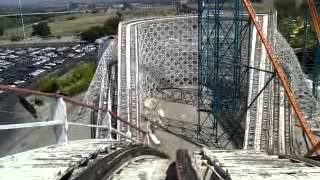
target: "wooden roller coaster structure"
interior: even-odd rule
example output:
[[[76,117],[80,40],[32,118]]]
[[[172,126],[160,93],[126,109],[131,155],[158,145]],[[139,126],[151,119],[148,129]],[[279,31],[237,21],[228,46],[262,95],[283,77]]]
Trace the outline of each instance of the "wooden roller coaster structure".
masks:
[[[317,153],[320,148],[320,142],[316,135],[313,132],[307,122],[301,110],[297,101],[291,88],[287,77],[281,65],[280,65],[278,56],[274,52],[262,29],[260,24],[257,19],[255,11],[250,1],[251,0],[242,0],[245,7],[253,23],[264,46],[273,66],[288,97],[289,102],[300,124],[310,143],[313,148],[305,155],[309,156],[315,153]],[[309,9],[317,32],[318,39],[320,40],[320,28],[319,21],[314,0],[308,0],[309,5]]]

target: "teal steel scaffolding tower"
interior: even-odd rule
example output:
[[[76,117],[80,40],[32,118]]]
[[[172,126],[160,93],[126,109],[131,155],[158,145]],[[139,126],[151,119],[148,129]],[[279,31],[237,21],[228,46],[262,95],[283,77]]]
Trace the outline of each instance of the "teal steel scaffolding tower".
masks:
[[[199,0],[198,4],[199,48],[199,65],[198,74],[199,78],[198,93],[198,126],[197,133],[199,139],[203,138],[203,126],[210,126],[210,132],[204,132],[211,135],[204,140],[207,145],[211,141],[211,146],[222,147],[227,147],[232,142],[232,147],[240,148],[243,143],[244,130],[242,125],[245,115],[247,102],[248,74],[251,28],[250,22],[247,16],[242,13],[242,0]]]

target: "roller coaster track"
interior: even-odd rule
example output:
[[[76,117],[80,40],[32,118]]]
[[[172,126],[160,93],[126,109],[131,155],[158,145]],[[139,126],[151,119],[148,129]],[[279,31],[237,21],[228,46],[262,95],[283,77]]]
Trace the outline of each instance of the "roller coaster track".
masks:
[[[293,92],[290,87],[289,82],[285,73],[279,62],[279,58],[277,56],[273,51],[272,47],[266,37],[259,22],[258,22],[256,14],[249,0],[243,0],[244,5],[249,14],[250,17],[253,23],[257,30],[257,32],[261,40],[272,63],[276,73],[277,74],[284,89],[287,95],[292,108],[299,121],[300,124],[303,130],[306,134],[313,148],[308,154],[312,154],[317,151],[320,147],[320,144],[316,136],[312,131],[308,124],[307,123],[305,118],[299,107],[299,105],[295,97]]]
[[[194,156],[199,157],[200,165],[208,167],[218,179],[247,179],[256,175],[267,178],[269,174],[288,177],[293,174],[305,177],[319,174],[319,163],[303,163],[308,160],[293,157],[272,155],[265,153],[271,148],[274,154],[280,154],[291,151],[289,144],[291,139],[291,121],[282,121],[290,116],[290,110],[285,107],[290,103],[304,131],[307,135],[314,148],[310,153],[317,152],[318,141],[308,124],[303,111],[299,106],[299,101],[297,100],[282,66],[267,37],[272,36],[269,31],[265,35],[267,22],[260,18],[266,19],[267,15],[257,17],[249,0],[243,1],[256,28],[255,47],[260,52],[255,54],[253,64],[254,68],[266,70],[253,72],[250,92],[253,100],[257,97],[258,101],[254,102],[247,115],[250,116],[248,146],[247,150],[205,150],[200,154]],[[140,127],[140,119],[143,115],[139,114],[141,102],[139,95],[145,93],[141,88],[142,84],[137,77],[139,73],[139,56],[141,52],[137,52],[138,29],[135,25],[149,21],[154,25],[153,18],[141,20],[134,20],[122,23],[119,27],[118,63],[109,64],[105,73],[108,78],[100,81],[106,81],[106,85],[100,86],[108,90],[109,96],[102,96],[105,91],[100,91],[99,107],[85,103],[57,94],[39,92],[0,85],[0,90],[8,91],[21,95],[27,95],[31,94],[56,98],[61,98],[68,102],[102,112],[109,115],[120,123],[121,137],[125,137],[127,132],[132,133],[133,139],[140,139],[139,134],[148,134],[144,129]],[[88,140],[81,146],[75,146],[72,142],[64,147],[52,146],[44,151],[39,151],[32,156],[31,162],[37,165],[41,164],[48,168],[61,165],[68,167],[59,173],[59,179],[75,179],[79,180],[86,179],[100,179],[117,173],[116,168],[120,167],[123,162],[127,162],[137,155],[150,154],[166,157],[152,148],[140,146],[134,147],[130,146],[120,138],[121,143],[113,144],[119,150],[101,151],[100,144],[104,144],[103,149],[111,148],[112,141],[103,139],[97,140]],[[155,122],[151,122],[166,131],[196,143],[195,131],[197,126],[191,122],[186,122],[163,117],[161,126]],[[159,95],[175,102],[190,104],[194,103],[193,97],[188,97],[183,93],[192,94],[193,89],[165,87],[156,90]],[[185,157],[178,157],[176,167],[180,180],[189,178],[186,173],[191,169],[191,160],[185,161]],[[198,144],[212,146],[209,141],[212,137],[209,127],[204,126],[203,139],[208,139],[208,142],[198,141]],[[110,103],[118,108],[108,108],[102,101]],[[278,75],[274,81],[269,80],[274,78],[273,67]],[[27,166],[29,162],[25,162],[21,164],[14,164],[22,167]],[[269,81],[274,85],[265,89],[263,85],[268,85]],[[157,76],[158,71],[151,71],[151,75]],[[272,64],[268,63],[266,53],[268,54]],[[4,161],[0,162],[0,167],[7,165]],[[20,170],[11,167],[15,173]],[[175,42],[168,41],[167,46]],[[289,96],[285,99],[284,91]],[[67,160],[73,163],[67,165]],[[129,172],[132,166],[127,166]],[[273,113],[266,113],[271,109]],[[90,152],[83,152],[90,148]],[[171,18],[162,18],[163,21]],[[13,159],[19,157],[18,153]],[[197,172],[202,172],[203,167]],[[266,24],[260,25],[261,21]],[[175,68],[180,68],[176,64]],[[261,95],[259,91],[264,91]],[[95,144],[92,148],[90,144]],[[39,159],[37,153],[41,155]],[[11,159],[8,157],[3,160]],[[113,113],[116,109],[117,113]]]
[[[110,176],[121,166],[135,157],[148,155],[165,159],[169,158],[168,156],[152,148],[135,144],[129,145],[113,142],[103,139],[97,139],[93,140],[84,140],[74,141],[65,146],[50,146],[28,151],[12,156],[8,156],[0,160],[1,167],[0,172],[0,179],[17,178],[17,176],[24,179],[41,179],[86,180],[99,180]]]
[[[139,20],[133,20],[119,24],[119,33],[121,33],[118,38],[119,38],[118,49],[118,98],[118,114],[125,119],[130,120],[132,124],[140,126],[140,121],[137,116],[138,111],[137,109],[138,103],[137,105],[136,75],[136,70],[134,65],[137,64],[134,52],[132,49],[136,47],[129,45],[134,44],[135,38],[127,38],[134,34],[135,36],[135,31],[131,30],[131,28],[127,28],[127,24],[135,23]],[[120,125],[120,131],[126,133],[132,133],[133,138],[138,136],[137,132],[131,132],[122,122]],[[121,50],[127,50],[126,53],[121,53],[120,49]],[[133,66],[130,65],[133,64]]]
[[[249,139],[248,144],[251,144],[249,149],[253,149],[264,151],[272,150],[275,154],[279,153],[290,152],[292,147],[286,145],[291,143],[292,138],[290,122],[291,115],[289,111],[287,103],[285,101],[284,93],[282,88],[279,84],[279,79],[274,77],[272,64],[268,60],[266,53],[258,36],[255,36],[256,41],[255,52],[251,53],[255,56],[251,58],[253,63],[250,67],[253,71],[253,81],[249,83],[254,86],[250,91],[251,96],[256,97],[257,95],[259,103],[256,103],[253,97],[253,104],[250,109],[248,116],[251,116],[249,124],[251,128],[250,133],[252,138]],[[149,27],[147,23],[154,24],[171,18],[151,18],[149,19],[135,20],[122,23],[121,34],[121,42],[125,41],[126,45],[121,45],[121,52],[123,53],[118,52],[121,57],[120,64],[126,66],[130,66],[131,68],[127,67],[120,71],[121,75],[119,79],[124,86],[118,91],[129,92],[128,89],[132,90],[130,95],[129,93],[129,98],[125,96],[119,95],[124,102],[123,105],[126,113],[132,112],[128,109],[133,109],[135,105],[139,105],[141,102],[137,103],[133,103],[134,97],[131,96],[150,92],[144,92],[146,87],[143,87],[136,91],[132,84],[139,83],[136,87],[140,87],[142,82],[138,82],[132,77],[135,75],[136,71],[133,58],[144,58],[138,57],[142,52],[136,52],[132,47],[137,46],[141,47],[142,42],[138,38],[138,42],[134,41],[137,35],[133,33],[135,28],[140,29],[147,27]],[[188,94],[192,94],[188,90],[184,91],[180,88],[173,89],[175,86],[170,88],[166,87],[157,89],[151,95],[154,99],[156,93],[161,93],[159,98],[171,101],[189,104],[193,105],[193,99],[185,95]],[[274,16],[270,17],[269,15],[259,14],[259,21],[265,23],[264,31],[268,30],[268,38],[273,38],[274,36],[278,36],[274,26],[270,26],[267,24],[272,24]],[[155,81],[159,80],[157,72],[151,72],[153,73],[151,78],[155,78]],[[163,40],[159,39],[157,45],[168,39]],[[268,85],[269,81],[271,81],[271,85],[266,88],[263,87]],[[150,38],[144,41],[154,40],[151,36]],[[145,76],[147,73],[139,71]],[[143,68],[143,62],[139,65]],[[289,51],[291,52],[289,48],[284,51]],[[179,19],[184,17],[175,17]],[[259,144],[259,147],[253,147]],[[259,95],[261,91],[263,91],[261,95]],[[189,16],[190,20],[193,17]],[[127,100],[130,100],[128,104]],[[139,93],[133,92],[138,91]],[[271,42],[276,43],[276,41]]]
[[[122,149],[117,150],[109,154],[103,158],[98,160],[93,166],[89,167],[83,172],[80,173],[76,178],[72,178],[72,179],[77,180],[98,180],[104,177],[109,177],[120,167],[126,162],[127,162],[136,157],[144,155],[150,155],[160,157],[166,159],[168,158],[168,156],[150,147],[136,146],[131,147],[129,146],[130,147],[125,147]]]
[[[250,108],[248,112],[248,117],[249,121],[247,123],[248,132],[245,148],[250,149],[258,149],[264,151],[266,150],[265,144],[266,146],[267,135],[266,130],[270,128],[268,128],[268,122],[272,120],[272,118],[266,116],[271,113],[268,113],[268,106],[273,106],[275,110],[279,108],[276,102],[272,104],[268,101],[269,93],[270,86],[263,89],[264,82],[268,82],[268,80],[272,80],[270,73],[266,73],[261,71],[252,70],[251,77],[251,81],[250,96],[249,101],[252,101],[251,98],[258,97],[256,101],[248,103],[252,103]],[[261,43],[256,36],[256,31],[254,30],[253,37],[254,39],[252,43],[256,43],[253,45],[255,53],[254,52],[254,57],[251,61],[253,62],[251,66],[259,69],[263,69],[270,70],[269,66],[265,67],[269,63],[265,63],[266,59],[264,50]],[[267,27],[268,23],[266,16],[261,16],[263,17],[259,17],[259,21],[265,24],[264,27]],[[276,114],[273,119],[275,122],[278,117]],[[278,91],[276,90],[273,92],[278,93]],[[257,113],[261,111],[264,113]]]
[[[268,155],[262,152],[243,150],[221,150],[205,149],[205,148],[200,152],[194,154],[200,154],[194,156],[197,172],[203,172],[200,177],[203,179],[232,180],[251,180],[274,179],[310,179],[315,180],[319,177],[320,164],[316,161],[304,158],[299,158],[294,156],[276,155]],[[199,164],[201,163],[207,165],[207,170],[201,170],[205,168]]]
[[[257,30],[253,28],[252,39],[251,59],[250,64],[251,69],[250,69],[248,106],[247,117],[247,123],[244,149],[253,149],[258,151],[267,152],[271,154],[283,154],[292,152],[292,145],[291,145],[293,137],[291,133],[292,129],[291,120],[291,115],[289,111],[289,107],[285,97],[283,89],[280,85],[278,79],[273,72],[273,67],[267,57],[266,52],[257,34]],[[271,39],[274,35],[274,31],[273,16],[265,15],[259,15],[258,20],[262,25],[267,37]]]

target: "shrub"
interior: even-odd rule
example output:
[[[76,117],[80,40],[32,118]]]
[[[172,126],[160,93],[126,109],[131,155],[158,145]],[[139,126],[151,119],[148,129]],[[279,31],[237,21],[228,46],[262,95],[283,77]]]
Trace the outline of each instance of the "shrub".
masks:
[[[0,28],[0,35],[1,37],[4,33],[4,30],[1,26]]]
[[[104,23],[104,27],[107,33],[107,34],[112,35],[118,34],[117,33],[118,29],[118,25],[120,22],[120,16],[116,15],[118,16],[113,16],[105,21]]]
[[[97,26],[92,27],[85,31],[80,33],[80,36],[81,40],[89,42],[93,42],[97,39],[104,36],[108,35],[112,35],[117,34],[118,29],[118,25],[120,21],[121,18],[117,15],[118,16],[112,16],[112,17],[107,19],[104,23],[104,25],[103,27]]]
[[[33,29],[32,36],[40,35],[38,36],[42,37],[47,37],[52,34],[51,33],[50,27],[49,27],[47,22],[41,22],[36,24],[35,23],[32,27]]]
[[[46,92],[53,93],[58,91],[59,89],[59,85],[57,81],[57,77],[55,76],[49,77],[51,76],[48,76],[46,77],[41,80],[40,81],[40,90],[44,92]]]
[[[45,77],[41,80],[40,81],[39,86],[41,91],[48,92],[55,92],[59,90],[61,94],[67,95],[69,96],[77,94],[86,90],[88,87],[95,72],[96,67],[94,63],[84,63],[86,64],[82,64],[78,65],[72,69],[67,73],[59,77],[55,76],[56,75],[48,76]]]
[[[17,35],[14,35],[10,37],[10,40],[14,42],[22,40],[22,37]]]
[[[70,17],[67,17],[67,20],[75,20],[77,18],[73,16]]]
[[[299,15],[299,14],[303,15],[304,11],[303,9],[301,13],[301,8],[299,8],[296,0],[277,0],[279,1],[274,1],[274,6],[277,10],[278,14],[278,18],[280,19],[284,17],[288,17],[290,16],[295,17]]]
[[[98,13],[98,10],[95,9],[91,11],[91,14],[95,14]]]
[[[92,27],[85,31],[81,33],[80,34],[81,41],[82,40],[89,42],[93,42],[97,39],[106,35],[106,32],[104,28],[103,27],[95,26],[93,27]]]

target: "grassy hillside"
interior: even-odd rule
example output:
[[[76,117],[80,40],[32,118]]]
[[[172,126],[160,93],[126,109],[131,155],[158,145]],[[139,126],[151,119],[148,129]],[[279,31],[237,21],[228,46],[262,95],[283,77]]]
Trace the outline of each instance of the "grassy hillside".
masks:
[[[81,32],[93,26],[101,26],[107,18],[113,15],[111,14],[103,13],[93,14],[85,13],[87,14],[82,14],[64,15],[50,18],[47,20],[52,33],[52,36],[56,37],[63,36],[69,36],[76,35]],[[5,30],[4,35],[0,37],[0,40],[8,40],[13,36],[22,36],[22,27],[17,27],[19,28],[13,27],[15,28],[10,28]],[[27,37],[31,37],[32,29],[32,24],[25,25],[25,29]]]
[[[50,74],[41,79],[39,85],[41,91],[48,92],[55,92],[59,90],[61,93],[70,96],[75,95],[84,91],[87,89],[95,72],[96,67],[94,63],[81,63],[72,69],[67,73],[60,76],[59,76],[55,74]]]
[[[27,38],[31,38],[32,28],[32,23],[46,21],[51,29],[52,37],[60,38],[64,36],[75,36],[91,27],[96,26],[103,26],[104,22],[110,17],[115,15],[116,11],[112,13],[101,12],[93,14],[89,13],[85,13],[65,15],[50,16],[38,17],[28,17],[28,19],[25,23],[25,29]],[[176,10],[174,6],[162,6],[160,9],[159,7],[148,9],[130,9],[119,11],[122,15],[123,20],[137,18],[160,16],[168,16],[176,14]],[[22,28],[18,22],[15,22],[15,26],[6,28],[3,36],[0,36],[0,41],[7,41],[12,39],[12,37],[23,37]],[[0,25],[2,22],[0,18]]]

